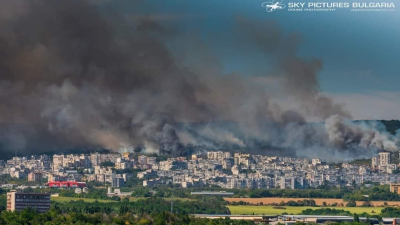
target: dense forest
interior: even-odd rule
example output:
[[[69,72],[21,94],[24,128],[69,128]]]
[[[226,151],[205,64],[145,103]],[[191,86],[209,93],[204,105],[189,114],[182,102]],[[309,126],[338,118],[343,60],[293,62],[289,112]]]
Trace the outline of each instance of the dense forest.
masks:
[[[183,214],[174,214],[166,212],[153,213],[149,214],[113,213],[80,213],[72,212],[64,213],[54,207],[50,212],[40,214],[28,209],[21,212],[13,212],[3,211],[0,215],[0,224],[15,225],[165,225],[169,224],[180,225],[203,225],[207,224],[214,225],[226,224],[237,225],[247,225],[254,224],[253,222],[224,219],[214,220],[196,218]]]
[[[172,210],[174,213],[183,214],[200,214],[204,213],[209,214],[230,214],[229,208],[225,207],[226,202],[222,199],[215,197],[207,197],[202,200],[192,201],[187,201],[175,200],[171,209],[171,201],[167,201],[162,198],[155,198],[140,199],[136,201],[128,201],[128,199],[124,199],[120,201],[105,203],[96,202],[92,203],[81,201],[73,201],[65,203],[66,202],[61,203],[55,202],[52,203],[53,207],[63,213],[69,212],[84,213],[107,213],[116,212],[121,213],[142,214],[147,213],[147,214],[164,212]]]
[[[344,210],[342,209],[326,208],[322,208],[320,209],[309,209],[303,210],[301,214],[304,215],[333,215],[350,216],[354,216],[354,214],[349,211]],[[358,216],[363,217],[372,218],[376,218],[380,219],[384,217],[400,217],[400,209],[398,208],[391,207],[387,207],[383,209],[382,209],[380,214],[376,215],[370,215],[366,213],[358,214]]]
[[[400,129],[400,120],[380,120],[380,122],[384,124],[386,128],[386,130],[392,134],[395,134],[398,129]]]
[[[107,212],[99,211],[95,212],[90,210],[83,212],[70,211],[66,212],[56,204],[51,209],[49,212],[40,214],[30,209],[26,209],[21,212],[16,212],[2,211],[0,214],[0,224],[19,225],[75,225],[93,225],[97,224],[104,225],[165,225],[169,224],[180,225],[218,225],[222,224],[241,225],[249,225],[254,223],[250,221],[223,219],[213,219],[215,220],[195,218],[186,213],[170,213],[166,211],[161,212],[141,213],[133,213],[129,211],[121,211],[117,212],[111,211]],[[366,213],[358,214],[353,214],[348,211],[328,208],[323,208],[319,209],[305,209],[299,214],[306,215],[333,215],[354,216],[354,222],[334,223],[328,223],[331,225],[368,225],[369,223],[358,222],[360,217],[373,218],[381,219],[383,217],[400,217],[400,209],[394,208],[384,208],[379,215],[370,215]],[[296,225],[303,225],[305,224],[297,221]],[[124,204],[119,207],[122,209]],[[70,203],[64,203],[67,205]]]
[[[214,220],[199,218],[195,218],[191,216],[182,214],[175,214],[167,212],[145,214],[115,213],[108,214],[104,213],[95,213],[91,214],[87,213],[77,213],[73,212],[69,213],[64,213],[54,208],[46,213],[39,214],[32,210],[28,209],[21,212],[12,212],[4,211],[0,213],[0,224],[17,225],[91,225],[166,225],[170,224],[179,225],[222,225],[226,224],[235,225],[253,225],[255,222],[240,220],[232,220],[228,218],[222,219],[214,219]],[[373,218],[367,214],[352,214],[348,211],[331,209],[327,208],[328,209],[315,210],[307,209],[302,212],[303,215],[339,215],[354,216],[354,222],[340,222],[328,223],[331,225],[369,225],[370,223],[359,222],[359,217]],[[386,217],[400,217],[400,210],[393,208],[387,208],[382,211],[381,215],[373,217],[379,218]],[[306,225],[302,222],[296,222],[296,225]]]
[[[186,200],[178,199],[174,199],[173,203],[173,207],[171,207],[171,201],[164,198],[153,197],[131,201],[127,198],[105,203],[96,201],[94,202],[85,202],[82,200],[66,202],[58,202],[52,201],[52,207],[62,213],[68,213],[72,212],[77,213],[116,213],[147,214],[164,212],[172,210],[174,213],[183,214],[230,214],[229,208],[225,207],[226,203],[221,197],[202,197],[196,200],[184,199]],[[4,194],[0,198],[0,211],[5,210],[6,206],[6,198]]]

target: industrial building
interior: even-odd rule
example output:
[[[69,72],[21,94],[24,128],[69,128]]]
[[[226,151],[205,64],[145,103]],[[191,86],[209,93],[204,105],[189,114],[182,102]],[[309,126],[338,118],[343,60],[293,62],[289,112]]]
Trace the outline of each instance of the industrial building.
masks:
[[[43,212],[47,212],[50,208],[50,194],[36,193],[19,193],[14,190],[11,190],[13,191],[7,193],[7,210],[12,211],[21,211],[27,208],[30,208],[42,213]]]
[[[50,181],[52,182],[48,182],[47,186],[51,187],[68,188],[74,188],[79,187],[81,188],[86,187],[86,183],[84,182],[64,181],[66,182],[54,181]]]
[[[354,221],[354,217],[350,216],[344,216],[322,215],[282,215],[280,216],[279,216],[275,219],[269,221],[269,224],[274,225],[281,224],[288,225],[295,224],[298,222],[311,223],[322,224],[330,222],[352,222]],[[379,220],[375,218],[372,218],[360,217],[360,222],[367,222],[367,221],[371,224],[379,224]]]
[[[276,225],[280,224],[289,225],[293,225],[299,222],[304,223],[320,224],[324,224],[330,222],[353,222],[354,218],[350,216],[342,216],[320,215],[240,215],[218,214],[193,214],[191,215],[197,218],[218,219],[223,219],[228,218],[232,220],[247,220],[255,222],[257,224],[265,224]],[[373,218],[359,217],[361,222],[367,222],[367,221],[371,224],[379,224],[379,219]],[[385,218],[382,220],[388,224],[395,220],[392,218]]]
[[[112,187],[108,187],[107,196],[110,197],[116,196],[121,197],[127,197],[132,196],[130,195],[134,192],[121,192],[120,189],[114,189],[114,192]]]
[[[239,215],[221,214],[192,214],[195,218],[199,218],[216,219],[223,219],[228,218],[231,220],[245,220],[257,222],[263,222],[267,221],[266,216],[262,215]]]

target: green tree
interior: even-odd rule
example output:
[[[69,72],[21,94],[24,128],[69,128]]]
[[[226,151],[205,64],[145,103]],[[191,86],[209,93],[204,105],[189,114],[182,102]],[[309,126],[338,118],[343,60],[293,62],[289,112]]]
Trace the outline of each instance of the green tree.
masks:
[[[346,205],[346,207],[356,207],[357,206],[355,201],[349,201]]]
[[[354,222],[358,222],[356,223],[360,222],[360,220],[358,214],[354,213]]]

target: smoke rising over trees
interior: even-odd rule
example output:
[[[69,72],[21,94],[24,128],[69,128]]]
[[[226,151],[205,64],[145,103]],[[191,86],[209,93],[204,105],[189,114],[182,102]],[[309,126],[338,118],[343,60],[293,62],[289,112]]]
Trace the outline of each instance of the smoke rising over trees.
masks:
[[[320,92],[317,73],[324,68],[321,59],[308,59],[298,56],[298,49],[302,41],[301,34],[287,34],[274,22],[259,22],[240,17],[235,18],[235,26],[232,37],[238,44],[230,47],[239,54],[254,49],[267,58],[269,67],[258,76],[235,73],[226,74],[218,56],[207,50],[209,46],[189,34],[181,44],[171,44],[174,40],[186,35],[177,27],[165,26],[166,17],[131,15],[125,15],[117,11],[106,13],[100,9],[102,3],[82,0],[56,1],[46,0],[26,1],[18,0],[12,1],[0,0],[1,15],[0,20],[0,151],[25,151],[27,154],[52,149],[84,146],[110,149],[116,151],[132,151],[138,147],[150,153],[186,154],[188,145],[202,145],[209,149],[217,148],[223,145],[234,146],[260,154],[265,154],[274,149],[283,149],[292,155],[324,158],[333,161],[363,157],[373,154],[378,150],[397,150],[397,138],[385,132],[379,124],[355,124],[351,122],[351,115],[345,108]],[[178,56],[182,50],[198,53],[194,58],[190,53],[185,60]]]

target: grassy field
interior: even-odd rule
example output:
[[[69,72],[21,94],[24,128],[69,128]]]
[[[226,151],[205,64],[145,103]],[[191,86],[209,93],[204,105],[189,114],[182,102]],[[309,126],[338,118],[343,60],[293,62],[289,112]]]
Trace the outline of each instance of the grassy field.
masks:
[[[224,200],[230,202],[230,203],[235,202],[243,201],[251,204],[256,205],[262,202],[264,205],[268,205],[272,203],[276,203],[292,201],[301,201],[306,199],[308,198],[291,198],[273,197],[270,197],[266,198],[224,198]],[[335,203],[340,206],[341,205],[345,206],[348,203],[342,199],[332,199],[314,198],[310,198],[315,201],[317,206],[323,206],[325,201],[325,203],[329,205],[328,206],[333,204]],[[400,206],[400,201],[374,201],[370,201],[371,204],[376,207],[381,207],[383,206],[385,202],[390,206]],[[356,201],[357,206],[361,206],[363,205],[363,201]]]
[[[61,202],[65,202],[76,201],[83,200],[85,202],[94,202],[97,200],[95,199],[83,198],[69,197],[65,197],[57,196],[59,197],[53,196],[51,196],[51,201]],[[109,200],[97,199],[98,202],[107,203],[111,202],[115,202],[117,201]]]
[[[89,202],[89,203],[97,201],[96,200],[96,199],[82,198],[71,197],[51,196],[51,200],[53,201],[60,202],[66,202],[83,200],[85,202]],[[147,199],[147,197],[129,197],[129,201],[133,202],[136,201],[143,199]],[[177,200],[184,201],[195,201],[195,199],[183,198],[174,198],[174,201],[179,201]],[[111,200],[97,199],[98,203],[99,202],[106,203],[115,202],[117,201]],[[165,201],[169,201],[172,199],[170,198],[164,198]]]
[[[175,202],[176,201],[196,201],[195,199],[183,198],[173,198]],[[134,201],[132,202],[139,200],[147,199],[147,197],[129,197],[129,201]],[[166,201],[171,201],[171,198],[162,198]]]
[[[298,207],[294,206],[282,206],[286,208],[287,209],[276,209],[272,207],[274,206],[258,206],[244,205],[240,205],[238,206],[227,206],[230,210],[232,215],[233,214],[256,214],[275,215],[284,213],[293,214],[299,214],[303,211],[301,210],[310,209],[321,209],[321,207],[312,207],[302,206]],[[346,211],[350,211],[352,213],[361,213],[365,212],[371,214],[379,214],[383,207],[328,207],[340,210],[342,209]]]
[[[349,162],[349,164],[362,165],[371,165],[371,158],[366,158],[368,159],[359,159]]]
[[[179,201],[178,200],[183,202],[186,201],[198,201],[196,199],[184,198],[175,198],[174,196],[173,200],[175,201]],[[171,201],[171,198],[164,198],[165,201]]]

